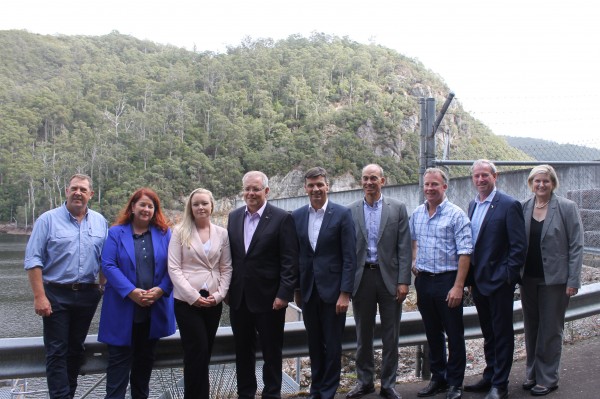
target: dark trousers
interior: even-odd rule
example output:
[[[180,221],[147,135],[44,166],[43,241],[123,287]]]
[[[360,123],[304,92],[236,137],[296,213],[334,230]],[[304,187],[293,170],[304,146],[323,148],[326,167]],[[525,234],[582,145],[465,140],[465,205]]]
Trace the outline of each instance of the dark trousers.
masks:
[[[346,313],[336,314],[336,304],[324,303],[319,296],[315,288],[312,295],[303,306],[303,316],[308,338],[309,353],[311,364],[311,384],[310,393],[323,399],[333,399],[340,382],[342,342],[342,338],[346,319]]]
[[[150,320],[142,323],[134,323],[132,333],[132,346],[122,346],[108,345],[109,358],[108,363],[106,381],[106,395],[105,399],[125,399],[127,386],[129,381],[131,388],[131,399],[146,399],[149,395],[149,386],[155,354],[157,339],[149,339],[150,325]]]
[[[282,355],[283,337],[286,308],[256,313],[250,312],[243,299],[238,309],[230,308],[230,319],[235,342],[237,387],[239,398],[247,399],[254,398],[257,390],[255,370],[256,354],[256,345],[257,335],[261,346],[264,363],[263,368],[263,379],[264,387],[262,393],[262,398],[280,398],[282,381]]]
[[[77,379],[83,359],[84,342],[101,296],[99,289],[89,288],[78,291],[53,285],[44,285],[46,295],[52,307],[52,315],[43,318],[43,331],[46,354],[46,373],[50,399],[69,399],[75,396],[77,385]]]
[[[483,373],[483,379],[491,382],[494,387],[505,389],[508,385],[510,372],[512,365],[514,346],[513,309],[514,286],[503,284],[500,288],[488,295],[482,295],[474,284],[472,288],[472,293],[484,339],[484,353],[486,361],[486,366]]]
[[[208,399],[210,395],[209,374],[209,364],[216,333],[218,329],[223,307],[221,303],[213,307],[197,307],[180,300],[175,300],[175,314],[180,334],[184,357],[184,399]]]
[[[415,286],[417,293],[418,308],[421,313],[430,350],[429,357],[432,380],[441,382],[446,381],[449,385],[461,387],[463,382],[466,363],[466,353],[464,337],[463,312],[463,305],[452,308],[448,308],[447,296],[454,284],[457,272],[449,272],[433,276],[421,273],[415,278]],[[446,360],[446,335],[448,340],[448,357]]]

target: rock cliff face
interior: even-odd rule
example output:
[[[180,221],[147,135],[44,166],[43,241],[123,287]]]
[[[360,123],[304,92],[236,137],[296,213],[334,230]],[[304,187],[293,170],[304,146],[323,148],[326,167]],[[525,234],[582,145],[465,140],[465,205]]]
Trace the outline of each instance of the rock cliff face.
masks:
[[[269,179],[270,192],[269,197],[272,198],[280,198],[300,196],[305,196],[306,194],[304,190],[304,175],[305,171],[297,170],[297,169],[290,172],[286,175],[282,177],[278,176],[274,176]],[[346,174],[332,178],[330,176],[330,191],[342,191],[356,189],[361,187],[352,174],[346,172]]]

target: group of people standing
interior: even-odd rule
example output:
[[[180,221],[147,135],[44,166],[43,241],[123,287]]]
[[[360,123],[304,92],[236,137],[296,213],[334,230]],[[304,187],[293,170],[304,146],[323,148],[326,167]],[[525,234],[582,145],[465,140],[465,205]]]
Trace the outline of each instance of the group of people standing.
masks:
[[[523,387],[540,396],[557,388],[564,316],[569,297],[577,293],[582,259],[582,228],[576,205],[552,192],[559,186],[556,174],[548,164],[533,168],[528,181],[535,196],[521,203],[495,189],[497,172],[493,162],[479,159],[472,167],[473,182],[478,192],[466,213],[447,200],[448,177],[442,169],[430,168],[424,174],[425,201],[409,217],[404,203],[381,194],[386,181],[383,169],[374,163],[363,167],[361,181],[365,197],[347,207],[328,201],[329,182],[326,170],[316,166],[305,173],[303,185],[310,203],[290,213],[268,203],[268,177],[260,171],[247,172],[241,181],[245,206],[230,212],[226,229],[210,222],[215,205],[211,192],[199,187],[188,196],[181,221],[172,230],[155,191],[144,187],[134,192],[110,229],[104,217],[86,206],[93,195],[92,178],[78,173],[70,179],[64,204],[39,216],[26,249],[25,264],[34,295],[34,309],[43,319],[48,387],[51,398],[74,398],[87,332],[104,291],[98,338],[108,346],[106,398],[124,398],[129,384],[132,398],[147,398],[157,341],[179,329],[183,351],[185,399],[209,398],[209,362],[224,303],[228,304],[235,344],[237,391],[239,398],[253,399],[258,391],[255,371],[257,343],[262,351],[262,398],[281,398],[284,326],[287,304],[292,301],[302,308],[307,335],[311,369],[310,399],[333,399],[340,382],[342,339],[351,299],[357,334],[357,384],[346,396],[353,399],[375,392],[374,332],[377,312],[381,320],[382,356],[380,394],[384,399],[401,399],[395,388],[402,304],[408,294],[412,273],[430,350],[431,382],[417,395],[423,397],[445,392],[448,399],[461,398],[466,358],[462,312],[464,290],[470,286],[481,323],[487,365],[479,382],[463,389],[487,392],[485,399],[506,398],[513,351],[512,301],[516,283],[521,283],[527,350],[527,374]]]
[[[505,399],[508,395],[508,381],[512,365],[514,348],[513,307],[515,288],[519,283],[525,324],[526,374],[522,387],[534,396],[543,396],[558,388],[560,362],[565,314],[569,300],[579,290],[583,251],[583,229],[576,203],[553,193],[558,186],[558,178],[554,169],[548,165],[535,166],[528,176],[528,185],[534,195],[521,203],[496,188],[497,169],[489,160],[478,160],[472,166],[472,180],[478,195],[470,202],[467,214],[447,200],[448,177],[442,169],[432,168],[425,171],[423,188],[426,201],[414,211],[410,221],[413,246],[413,265],[418,306],[422,316],[430,349],[429,357],[432,377],[428,385],[417,394],[424,398],[445,391],[447,399],[461,399],[466,361],[463,320],[463,290],[469,286],[476,307],[484,340],[485,369],[479,381],[464,386],[464,390],[486,393],[485,399]],[[446,337],[449,352],[446,356]]]

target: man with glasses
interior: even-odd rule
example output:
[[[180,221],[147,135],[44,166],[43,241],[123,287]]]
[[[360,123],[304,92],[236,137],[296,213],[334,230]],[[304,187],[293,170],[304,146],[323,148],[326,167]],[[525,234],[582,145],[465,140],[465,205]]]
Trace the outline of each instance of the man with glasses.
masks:
[[[234,335],[236,356],[237,389],[239,398],[251,399],[255,397],[257,389],[255,369],[256,336],[260,342],[264,361],[262,398],[280,398],[282,381],[282,352],[285,315],[288,302],[293,300],[298,270],[298,246],[294,221],[289,213],[268,203],[267,198],[269,191],[267,175],[258,171],[252,171],[245,174],[242,180],[245,205],[231,212],[228,219],[228,229],[232,259],[233,273],[228,295],[232,331]]]

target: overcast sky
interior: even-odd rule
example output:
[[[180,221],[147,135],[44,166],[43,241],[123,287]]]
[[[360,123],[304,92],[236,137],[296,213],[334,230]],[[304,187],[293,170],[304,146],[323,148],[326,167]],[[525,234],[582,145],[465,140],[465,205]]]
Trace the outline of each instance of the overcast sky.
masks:
[[[443,78],[467,111],[491,128],[496,134],[532,137],[600,147],[600,5],[591,0],[511,0],[497,1],[467,0],[444,1],[366,0],[214,0],[162,0],[3,0],[0,15],[0,30],[24,29],[32,33],[78,35],[105,35],[114,30],[142,39],[192,49],[222,52],[229,46],[237,46],[245,37],[282,39],[294,34],[309,36],[313,31],[348,38],[362,43],[376,43],[418,60]]]

